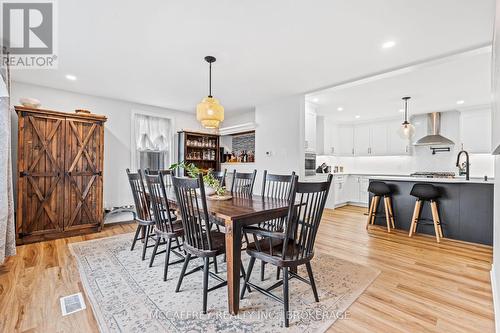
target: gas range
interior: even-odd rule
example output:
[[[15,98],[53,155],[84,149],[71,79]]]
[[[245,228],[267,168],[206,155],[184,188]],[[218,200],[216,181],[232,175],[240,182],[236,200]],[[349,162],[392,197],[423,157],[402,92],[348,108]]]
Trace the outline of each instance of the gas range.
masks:
[[[412,177],[432,178],[455,178],[455,173],[453,172],[416,172],[409,175]]]

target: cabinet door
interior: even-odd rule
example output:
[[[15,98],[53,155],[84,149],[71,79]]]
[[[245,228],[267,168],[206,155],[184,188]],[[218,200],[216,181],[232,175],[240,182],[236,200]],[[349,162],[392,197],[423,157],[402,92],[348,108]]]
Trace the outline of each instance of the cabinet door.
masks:
[[[324,155],[335,155],[339,154],[339,126],[333,122],[333,120],[325,116],[324,121]]]
[[[394,120],[388,122],[386,130],[387,130],[387,155],[405,155],[410,153],[410,140],[406,139],[402,139],[399,135],[399,129],[401,126],[401,121]],[[413,139],[415,140],[415,136]]]
[[[368,204],[369,198],[368,189],[369,183],[369,179],[366,177],[360,177],[359,190],[359,202],[361,203]]]
[[[460,128],[461,144],[463,144],[464,149],[470,153],[491,153],[491,113],[489,109],[485,110],[477,110],[461,112],[460,119]]]
[[[64,118],[52,116],[27,113],[22,113],[19,118],[19,163],[18,204],[17,232],[19,238],[63,230],[64,176],[64,158],[65,144],[64,139],[65,125]]]
[[[305,148],[308,150],[315,151],[316,147],[316,114],[309,110],[306,110],[305,117],[305,141],[306,139]]]
[[[339,150],[338,148],[339,155],[348,155],[352,156],[354,147],[353,136],[354,135],[352,126],[339,126],[338,134],[339,133],[338,139],[339,145]]]
[[[371,125],[370,138],[370,146],[369,155],[387,155],[388,151],[388,127],[386,122],[382,123],[376,123]]]
[[[93,225],[99,225],[102,221],[102,180],[103,136],[103,124],[98,122],[75,119],[68,119],[66,122],[66,146],[65,144],[66,155],[65,159],[66,165],[65,198],[66,202],[65,209],[65,229],[76,229]]]
[[[354,154],[357,156],[365,156],[369,155],[370,149],[370,133],[371,127],[367,124],[363,124],[361,125],[356,125],[354,128]]]

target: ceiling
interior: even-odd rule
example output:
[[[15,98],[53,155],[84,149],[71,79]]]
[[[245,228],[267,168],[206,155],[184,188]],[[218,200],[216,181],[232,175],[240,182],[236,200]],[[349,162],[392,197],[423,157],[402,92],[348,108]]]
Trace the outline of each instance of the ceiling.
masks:
[[[453,57],[440,63],[431,65],[425,64],[419,65],[404,73],[375,80],[357,85],[352,85],[345,88],[339,87],[324,90],[308,95],[307,100],[316,104],[318,113],[331,116],[340,122],[351,121],[362,121],[371,119],[401,116],[403,106],[402,97],[410,95],[409,106],[410,114],[426,113],[436,111],[443,111],[467,109],[480,105],[484,105],[491,102],[491,51],[482,51],[478,54]]]
[[[13,80],[89,94],[194,112],[195,106],[207,92],[207,65],[202,58],[206,55],[217,56],[213,76],[213,93],[225,107],[228,114],[250,109],[257,105],[288,95],[313,91],[336,83],[444,54],[491,43],[495,0],[440,0],[426,1],[404,0],[342,0],[294,1],[287,0],[255,1],[150,0],[146,2],[115,0],[58,0],[58,30],[59,70],[18,70],[13,73]],[[391,39],[397,44],[388,50],[380,46]],[[65,79],[66,74],[75,75],[78,79],[72,82]]]

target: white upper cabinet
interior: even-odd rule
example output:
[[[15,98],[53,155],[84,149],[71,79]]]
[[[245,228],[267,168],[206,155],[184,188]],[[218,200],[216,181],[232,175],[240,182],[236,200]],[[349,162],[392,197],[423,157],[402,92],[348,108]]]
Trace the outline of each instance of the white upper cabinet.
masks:
[[[410,153],[410,140],[406,139],[402,139],[399,135],[399,129],[401,126],[402,121],[398,120],[392,120],[387,123],[387,155],[404,155]]]
[[[371,124],[361,124],[354,127],[354,154],[357,156],[367,156],[370,154],[371,138]]]
[[[338,147],[336,155],[341,155],[345,156],[348,155],[352,156],[354,153],[354,133],[353,126],[347,125],[340,125],[338,128]]]
[[[331,117],[324,117],[324,121],[323,132],[324,141],[323,154],[326,155],[337,155],[339,152],[339,126],[335,123]]]
[[[491,153],[491,111],[488,109],[482,109],[480,110],[462,111],[460,115],[460,145],[463,145],[464,149],[470,153]]]
[[[315,110],[312,105],[306,102],[305,115],[305,142],[304,146],[307,151],[316,151],[316,114]]]
[[[386,122],[378,122],[380,123],[375,123],[370,126],[370,140],[369,155],[386,155],[388,152],[388,133],[389,127]]]

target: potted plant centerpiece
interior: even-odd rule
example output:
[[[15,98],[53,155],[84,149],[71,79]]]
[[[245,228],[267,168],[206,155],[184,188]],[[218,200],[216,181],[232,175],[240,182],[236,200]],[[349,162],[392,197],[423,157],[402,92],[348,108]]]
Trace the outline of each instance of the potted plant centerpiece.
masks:
[[[217,179],[213,175],[210,168],[207,173],[203,175],[203,179],[205,190],[205,195],[210,196],[216,195],[220,197],[224,196],[225,192],[225,187],[221,185]],[[174,170],[180,168],[184,169],[187,175],[191,178],[196,178],[203,172],[192,163],[187,163],[183,161],[183,162],[172,164],[168,169]]]

